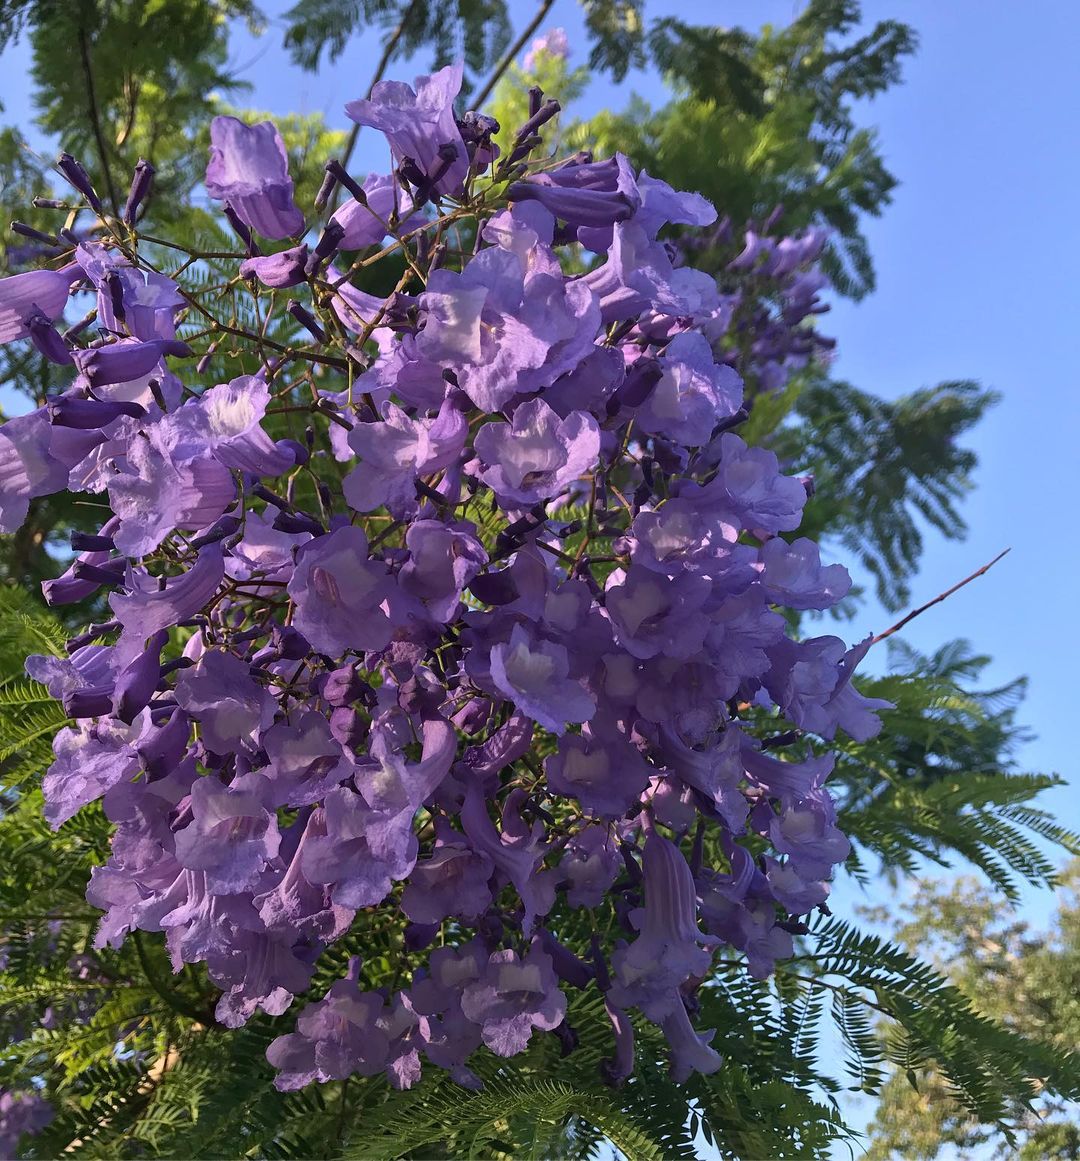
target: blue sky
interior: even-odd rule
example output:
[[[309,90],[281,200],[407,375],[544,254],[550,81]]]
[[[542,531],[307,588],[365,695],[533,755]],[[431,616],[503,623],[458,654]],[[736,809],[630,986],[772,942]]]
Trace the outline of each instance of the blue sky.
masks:
[[[995,658],[988,678],[998,684],[1027,673],[1031,686],[1022,718],[1037,736],[1021,755],[1029,768],[1073,775],[1076,660],[1080,639],[1070,608],[1080,556],[1071,526],[1079,484],[1080,401],[1073,358],[1080,293],[1074,264],[1080,247],[1080,217],[1063,210],[1080,177],[1075,125],[1080,110],[1074,48],[1080,40],[1080,6],[1051,0],[989,8],[976,0],[875,0],[864,5],[871,18],[893,17],[914,24],[921,38],[920,52],[906,67],[904,84],[866,107],[862,118],[878,127],[888,163],[902,183],[886,215],[866,225],[880,282],[876,293],[860,305],[839,301],[823,327],[839,339],[838,375],[887,398],[946,379],[975,378],[1000,390],[1004,400],[969,440],[981,457],[976,490],[963,507],[972,532],[966,541],[952,544],[932,535],[915,589],[916,604],[929,599],[1008,547],[1013,550],[995,569],[913,623],[903,635],[923,652],[961,635]],[[254,88],[244,103],[276,113],[320,111],[344,128],[343,102],[363,93],[380,47],[375,33],[360,38],[316,78],[292,68],[280,46],[280,20],[272,21],[269,33],[257,42],[239,29],[230,53]],[[646,14],[756,27],[766,21],[786,23],[801,7],[790,0],[646,0]],[[30,117],[25,48],[15,48],[0,59],[0,95],[7,121],[27,125]],[[632,90],[656,101],[663,91],[656,75],[634,72],[620,86],[598,77],[575,111],[584,115],[607,105],[621,105]],[[586,41],[574,0],[558,0],[545,27],[565,26],[581,63]],[[1080,830],[1080,806],[1072,789],[1062,789],[1044,799],[1064,823]],[[885,627],[893,619],[869,603],[845,632],[853,639]],[[1035,921],[1047,916],[1051,900],[1029,892],[1022,907]],[[381,162],[370,136],[362,136],[357,166]],[[512,0],[511,10],[523,25],[535,8]],[[289,6],[274,0],[263,5],[273,18]],[[854,891],[840,888],[838,905],[853,900]],[[399,64],[395,74],[410,79],[413,69]]]

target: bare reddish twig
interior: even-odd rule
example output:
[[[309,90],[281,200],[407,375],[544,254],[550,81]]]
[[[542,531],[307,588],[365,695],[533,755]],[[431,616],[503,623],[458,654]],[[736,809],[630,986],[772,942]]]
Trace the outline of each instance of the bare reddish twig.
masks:
[[[871,644],[875,644],[900,630],[912,620],[933,606],[943,601],[951,595],[975,579],[984,574],[1006,555],[1011,549],[1007,548],[992,560],[978,569],[967,577],[940,594],[925,604],[907,614],[903,618],[888,629],[873,637]]]

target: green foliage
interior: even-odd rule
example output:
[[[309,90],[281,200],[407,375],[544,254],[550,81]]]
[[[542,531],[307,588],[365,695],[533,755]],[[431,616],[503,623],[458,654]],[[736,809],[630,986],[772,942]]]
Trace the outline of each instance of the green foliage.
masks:
[[[152,158],[158,170],[153,197],[177,206],[201,175],[200,159],[191,152],[189,135],[205,118],[207,94],[238,89],[240,83],[226,71],[228,19],[239,16],[254,20],[256,11],[250,0],[72,0],[71,4],[35,0],[22,7],[21,19],[29,25],[33,57],[32,75],[41,128],[61,139],[64,148],[80,157],[111,207],[122,206],[130,175],[139,156]]]
[[[693,26],[672,17],[655,23],[648,40],[656,61],[667,73],[676,98],[657,110],[638,100],[621,114],[603,113],[581,128],[578,144],[591,138],[604,154],[619,149],[678,188],[693,188],[705,194],[738,225],[752,219],[761,220],[782,204],[784,229],[795,230],[813,224],[829,226],[837,235],[826,256],[826,270],[840,293],[859,298],[874,288],[874,273],[860,223],[861,214],[881,214],[897,182],[887,169],[874,131],[857,126],[853,103],[877,95],[900,80],[903,59],[914,51],[917,37],[909,26],[893,21],[880,21],[865,35],[850,39],[861,8],[852,0],[812,0],[787,28],[766,28],[755,38],[737,30]],[[702,157],[701,142],[709,142],[708,161]],[[710,269],[709,255],[698,257]],[[719,269],[718,255],[710,268]]]
[[[510,43],[511,25],[505,0],[299,0],[285,15],[288,25],[285,40],[295,63],[307,70],[316,71],[324,52],[331,63],[339,57],[351,39],[373,25],[380,25],[389,53],[387,61],[409,58],[431,46],[433,68],[442,67],[460,56],[475,73],[488,68]]]
[[[886,698],[895,704],[880,735],[864,744],[839,740],[837,768],[830,782],[839,796],[841,824],[858,848],[847,868],[864,880],[870,875],[865,856],[876,856],[879,872],[891,878],[916,874],[926,859],[947,867],[964,860],[978,867],[1010,898],[1016,897],[1019,879],[1037,885],[1054,884],[1056,868],[1037,839],[1046,839],[1072,853],[1080,853],[1080,837],[1057,825],[1048,813],[1031,804],[1036,795],[1063,782],[1057,775],[1017,771],[1014,750],[1027,733],[1014,720],[1026,685],[1022,679],[995,690],[976,687],[989,658],[973,654],[965,641],[943,645],[931,658],[897,642],[890,650],[896,673],[880,678],[859,680],[860,690],[870,696]]]
[[[925,526],[949,539],[961,539],[968,530],[957,504],[972,489],[976,455],[959,442],[997,400],[997,394],[971,381],[949,381],[887,401],[841,381],[817,377],[800,390],[793,409],[798,422],[781,433],[775,442],[778,450],[815,476],[816,493],[803,534],[831,540],[843,548],[843,557],[857,559],[875,578],[878,598],[887,609],[900,609],[910,600],[910,582],[923,552]]]
[[[645,64],[644,43],[644,29],[641,0],[579,0],[585,16],[586,26],[594,41],[589,58],[590,69],[611,72],[615,80],[622,80],[631,67],[641,67]]]
[[[1076,891],[1080,866],[1074,864],[1065,876],[1066,889],[1050,931],[1037,931],[1010,909],[1003,909],[994,893],[968,878],[948,883],[923,881],[899,914],[874,914],[879,922],[889,922],[907,949],[938,962],[984,1018],[993,1018],[1026,1035],[1037,1034],[1075,1070],[1072,1054],[1080,1040],[1080,915]],[[990,1155],[1025,1158],[1076,1158],[1080,1131],[1075,1108],[1050,1092],[1035,1093],[1030,1106],[1013,1109],[1014,1137],[1004,1136],[995,1124],[959,1102],[936,1063],[915,1067],[910,1078],[898,1070],[890,1075],[871,1124],[870,1161],[898,1158],[931,1161],[949,1146],[964,1150],[980,1147]]]

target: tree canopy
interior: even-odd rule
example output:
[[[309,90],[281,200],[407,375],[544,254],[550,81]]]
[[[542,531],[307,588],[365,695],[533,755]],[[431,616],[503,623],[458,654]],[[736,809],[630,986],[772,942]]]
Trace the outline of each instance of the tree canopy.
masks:
[[[910,885],[929,863],[978,868],[982,886],[927,889],[891,939],[867,932],[823,903],[782,927],[791,944],[766,979],[748,975],[742,954],[723,954],[685,1001],[725,1059],[716,1073],[672,1079],[659,1025],[635,1017],[636,1070],[611,1084],[611,1017],[597,983],[570,991],[564,1037],[540,1036],[519,1056],[471,1058],[483,1089],[470,1092],[430,1069],[416,1086],[397,1091],[379,1074],[277,1092],[266,1049],[362,955],[373,985],[393,990],[409,954],[404,927],[369,909],[318,960],[308,989],[282,1017],[258,1013],[241,1027],[223,1028],[214,1015],[218,993],[203,964],[174,965],[162,934],[136,930],[119,947],[94,946],[100,912],[85,899],[90,874],[109,857],[115,827],[97,801],[53,831],[44,820],[41,782],[68,711],[22,668],[28,653],[65,656],[86,622],[110,617],[103,589],[79,605],[45,609],[38,586],[70,565],[88,497],[63,490],[31,500],[27,521],[6,541],[0,595],[0,909],[2,929],[0,1086],[14,1095],[0,1122],[24,1156],[165,1157],[598,1156],[607,1141],[631,1158],[695,1157],[703,1140],[725,1157],[814,1157],[845,1136],[843,1092],[882,1093],[870,1155],[935,1157],[941,1142],[1016,1141],[1028,1156],[1078,1156],[1074,1128],[1060,1110],[1077,1096],[1074,1001],[1076,906],[1065,904],[1056,937],[1037,937],[996,910],[1025,884],[1054,885],[1056,851],[1080,854],[1080,841],[1039,807],[1038,795],[1061,779],[1017,766],[1023,681],[985,690],[986,656],[956,641],[925,657],[891,638],[887,665],[853,683],[861,696],[893,703],[881,734],[861,741],[838,735],[829,787],[851,849],[845,873]],[[831,375],[827,315],[792,312],[790,278],[815,274],[812,261],[778,277],[770,257],[778,244],[828,231],[820,265],[838,294],[860,298],[875,287],[864,217],[885,212],[896,182],[858,103],[898,83],[918,36],[897,20],[865,26],[855,0],[811,0],[789,26],[753,31],[654,18],[635,0],[583,0],[589,63],[573,69],[550,37],[523,59],[552,6],[545,0],[528,19],[502,0],[299,0],[288,13],[285,40],[297,67],[315,72],[363,29],[379,27],[384,55],[357,85],[464,60],[463,106],[495,114],[504,159],[531,137],[514,137],[550,96],[564,105],[558,121],[543,127],[544,169],[587,150],[599,160],[622,152],[635,168],[715,202],[722,218],[704,231],[669,226],[662,241],[675,260],[709,272],[732,313],[714,348],[745,382],[741,437],[778,455],[786,473],[814,481],[799,533],[868,571],[882,606],[897,613],[908,604],[928,534],[960,538],[976,457],[964,440],[996,398],[974,381],[947,381],[887,401]],[[29,1],[0,4],[0,46],[28,37],[38,126],[82,162],[109,218],[119,220],[136,162],[147,157],[158,171],[130,235],[189,294],[179,331],[201,357],[183,368],[191,398],[260,365],[242,335],[256,333],[285,353],[311,340],[290,290],[250,300],[235,276],[240,244],[203,203],[211,113],[261,120],[228,70],[228,31],[235,20],[272,35],[248,0]],[[0,210],[26,227],[0,242],[0,276],[62,261],[87,220],[58,173],[25,148],[24,126],[0,130]],[[277,120],[298,207],[315,205],[327,157],[348,165],[355,137],[301,114]],[[586,68],[621,76],[645,61],[665,76],[668,100],[575,117]],[[33,345],[0,345],[0,383],[43,407],[67,380]],[[411,251],[400,245],[363,286],[383,299],[408,280]],[[273,439],[305,443],[299,394],[266,420]],[[814,728],[783,728],[768,739],[769,754],[799,759]],[[592,934],[580,910],[561,917],[560,936],[584,956]],[[683,835],[688,862],[731,859],[711,838]],[[790,632],[805,638],[826,631],[812,608],[787,609]],[[305,477],[287,503],[323,512],[333,501]],[[650,450],[651,487],[679,469],[663,447]],[[574,274],[596,269],[604,258],[584,244],[565,260]],[[447,269],[482,241],[463,221]],[[824,1044],[833,1027],[843,1043],[842,1075],[833,1075]],[[769,710],[736,706],[748,728],[769,732]],[[595,501],[559,513],[567,528],[592,520]],[[481,520],[478,535],[493,558],[503,545]],[[584,555],[593,525],[559,550]],[[546,752],[514,759],[527,781]],[[47,1099],[53,1119],[39,1125],[34,1110]],[[193,630],[173,630],[178,655]]]

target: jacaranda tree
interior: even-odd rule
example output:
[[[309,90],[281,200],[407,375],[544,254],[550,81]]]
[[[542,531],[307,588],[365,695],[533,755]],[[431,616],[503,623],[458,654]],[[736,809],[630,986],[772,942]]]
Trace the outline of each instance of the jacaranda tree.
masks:
[[[593,1156],[606,1138],[631,1157],[693,1156],[701,1138],[730,1156],[816,1156],[846,1130],[816,1043],[827,1003],[846,1042],[852,1081],[874,1092],[888,1062],[912,1074],[929,1060],[974,1118],[1006,1118],[1041,1089],[1075,1095],[1071,1058],[984,1015],[934,969],[828,912],[829,881],[836,867],[914,869],[917,858],[963,854],[1010,891],[1016,876],[1046,883],[1054,870],[1027,832],[1075,844],[1029,801],[1055,779],[1011,771],[985,708],[921,658],[890,678],[854,679],[874,638],[850,645],[810,621],[846,596],[851,578],[799,530],[826,528],[805,460],[828,449],[825,421],[800,440],[794,398],[825,391],[828,342],[817,330],[828,231],[814,219],[785,234],[779,212],[736,226],[699,193],[677,189],[617,151],[599,159],[553,146],[559,102],[532,87],[514,124],[463,105],[460,63],[404,83],[380,80],[345,113],[389,142],[388,171],[354,177],[343,146],[301,196],[282,134],[270,121],[214,116],[202,188],[218,213],[154,213],[155,165],[138,157],[123,188],[101,149],[108,189],[68,152],[21,237],[20,269],[0,281],[0,343],[40,370],[38,406],[0,426],[0,523],[15,538],[57,496],[71,547],[36,536],[49,614],[15,586],[4,591],[0,748],[5,777],[0,904],[5,914],[0,1128],[27,1156]],[[962,745],[982,763],[946,779],[941,762]],[[390,34],[387,56],[421,17],[411,4]],[[548,37],[525,69],[562,50]]]

